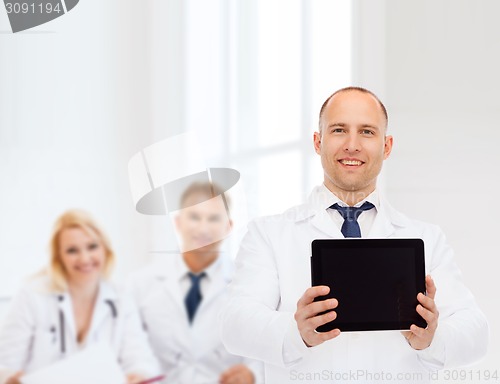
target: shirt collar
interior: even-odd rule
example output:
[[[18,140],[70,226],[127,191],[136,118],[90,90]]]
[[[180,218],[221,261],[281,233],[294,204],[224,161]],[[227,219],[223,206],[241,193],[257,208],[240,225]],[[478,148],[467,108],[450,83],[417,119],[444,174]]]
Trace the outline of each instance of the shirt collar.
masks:
[[[326,209],[330,208],[333,204],[337,203],[341,206],[347,207],[348,205],[340,199],[323,184],[319,188],[319,192],[322,196],[322,208]],[[380,200],[378,191],[376,189],[364,199],[356,204],[355,203],[355,207],[359,207],[366,202],[372,203],[375,207],[378,212],[380,208]]]
[[[115,301],[118,299],[118,295],[116,289],[110,282],[101,280],[99,284],[99,287],[97,295],[96,303],[111,301]],[[59,301],[67,301],[71,302],[72,300],[71,296],[68,290],[63,291],[53,292],[51,293],[58,297]]]
[[[177,258],[178,265],[176,277],[179,281],[186,277],[190,271],[184,260],[182,253],[178,259]],[[221,266],[222,255],[219,255],[216,260],[203,271],[208,279],[211,280],[214,275]]]

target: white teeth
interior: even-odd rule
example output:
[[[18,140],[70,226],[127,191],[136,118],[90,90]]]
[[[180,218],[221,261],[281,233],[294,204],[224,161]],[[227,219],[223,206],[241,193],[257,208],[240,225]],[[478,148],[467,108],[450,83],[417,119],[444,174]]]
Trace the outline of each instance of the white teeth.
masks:
[[[345,165],[361,165],[362,163],[361,161],[351,160],[341,160],[341,163]]]

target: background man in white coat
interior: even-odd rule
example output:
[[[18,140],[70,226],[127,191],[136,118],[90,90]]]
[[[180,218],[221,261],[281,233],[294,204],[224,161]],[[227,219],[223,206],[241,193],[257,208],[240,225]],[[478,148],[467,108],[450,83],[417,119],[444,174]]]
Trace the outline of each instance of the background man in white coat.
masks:
[[[370,382],[381,381],[421,383],[430,381],[430,372],[440,368],[472,363],[485,354],[488,341],[487,321],[462,281],[451,250],[438,227],[407,218],[389,205],[375,185],[384,160],[391,154],[393,138],[387,135],[387,110],[374,94],[362,88],[350,87],[336,92],[325,101],[320,112],[319,131],[314,133],[314,147],[321,160],[324,173],[324,184],[314,189],[307,203],[290,209],[281,215],[258,219],[249,224],[249,230],[242,242],[236,262],[236,274],[230,289],[230,302],[221,317],[221,328],[224,343],[230,352],[262,360],[266,363],[265,380],[270,384],[302,381],[322,383],[327,382]],[[311,243],[313,239],[342,237],[397,238],[422,238],[425,244],[427,296],[419,293],[417,311],[429,324],[425,329],[412,325],[410,331],[342,333],[337,329],[324,333],[314,332],[317,327],[336,318],[335,308],[341,304],[335,299],[313,302],[314,298],[330,292],[327,286],[310,287],[310,265]]]
[[[132,287],[138,302],[142,319],[148,333],[152,347],[158,358],[167,377],[166,383],[185,384],[250,384],[261,382],[257,379],[262,376],[262,363],[228,353],[223,345],[218,332],[218,313],[227,300],[227,286],[232,276],[233,268],[231,259],[220,251],[222,241],[231,231],[232,223],[229,213],[227,197],[223,199],[223,191],[215,185],[207,182],[194,182],[184,191],[181,198],[181,207],[175,223],[182,242],[182,254],[168,256],[161,262],[153,265],[137,278]]]

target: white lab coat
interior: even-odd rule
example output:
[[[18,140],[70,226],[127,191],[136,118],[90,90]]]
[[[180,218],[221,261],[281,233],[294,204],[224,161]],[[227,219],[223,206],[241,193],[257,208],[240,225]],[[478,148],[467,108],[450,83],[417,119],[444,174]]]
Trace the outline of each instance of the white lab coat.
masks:
[[[159,374],[159,366],[147,342],[147,336],[142,329],[139,316],[132,298],[118,293],[109,283],[101,282],[97,301],[94,310],[90,328],[83,345],[78,345],[74,315],[70,295],[66,293],[55,293],[50,291],[47,275],[40,275],[28,282],[14,298],[0,330],[0,384],[5,382],[13,373],[21,370],[28,373],[47,366],[88,346],[98,342],[108,342],[115,352],[118,360],[125,373],[136,373],[151,377]],[[63,337],[61,335],[61,312],[64,319],[64,341],[66,353],[62,352]],[[113,314],[113,310],[107,301],[112,301],[116,311],[116,318]]]
[[[143,322],[149,336],[150,342],[166,376],[166,383],[185,384],[218,384],[221,373],[233,365],[244,364],[251,369],[258,383],[262,383],[263,371],[263,363],[228,353],[221,341],[218,329],[218,313],[227,300],[227,287],[232,274],[232,263],[222,256],[215,263],[210,284],[197,310],[192,324],[190,325],[184,301],[185,294],[181,289],[179,281],[182,255],[170,255],[148,267],[133,278],[130,287],[137,301]]]
[[[383,198],[368,238],[423,238],[425,245],[426,273],[433,275],[437,290],[435,301],[440,312],[439,325],[431,347],[421,351],[413,350],[399,331],[343,333],[338,337],[313,348],[307,348],[302,340],[293,316],[296,310],[297,301],[311,284],[310,269],[311,242],[315,239],[344,237],[327,213],[325,203],[328,199],[323,185],[314,189],[307,203],[291,209],[280,215],[258,219],[250,223],[248,232],[242,242],[236,261],[236,273],[230,288],[230,300],[221,315],[222,340],[230,352],[265,361],[265,382],[271,384],[306,381],[310,383],[345,382],[384,382],[383,371],[388,382],[423,383],[429,382],[430,370],[472,363],[482,357],[486,352],[489,337],[487,321],[476,305],[472,294],[463,284],[460,271],[453,260],[453,253],[438,227],[410,219],[395,210]]]

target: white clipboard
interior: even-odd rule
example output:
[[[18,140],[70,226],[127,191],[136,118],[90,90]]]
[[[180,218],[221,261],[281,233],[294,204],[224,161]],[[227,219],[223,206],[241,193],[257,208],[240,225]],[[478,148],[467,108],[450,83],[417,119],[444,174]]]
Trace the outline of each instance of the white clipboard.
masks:
[[[118,364],[115,353],[111,349],[109,345],[100,343],[100,344],[89,346],[80,352],[39,370],[22,376],[20,380],[22,384],[83,384],[125,384],[127,380],[121,368]]]

